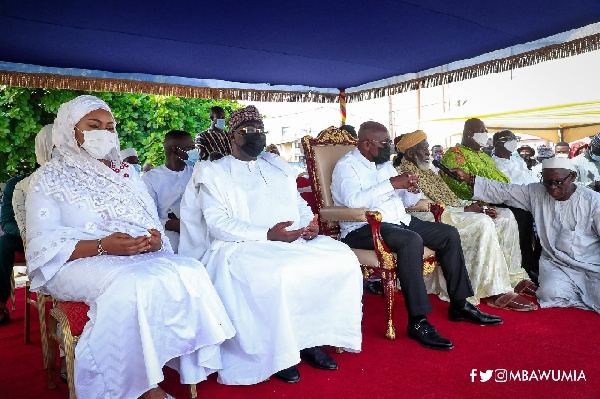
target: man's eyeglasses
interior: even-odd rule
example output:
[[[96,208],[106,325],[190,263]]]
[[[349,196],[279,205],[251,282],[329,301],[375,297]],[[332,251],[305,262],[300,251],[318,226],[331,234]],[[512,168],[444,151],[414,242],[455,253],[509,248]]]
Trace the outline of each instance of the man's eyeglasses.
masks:
[[[542,180],[541,178],[541,182],[545,187],[549,187],[554,186],[559,187],[563,185],[570,176],[571,178],[571,173],[564,178],[565,179],[559,180]]]
[[[242,128],[235,131],[241,134],[251,133],[261,133],[265,134],[269,133],[263,128],[256,128],[251,126],[247,126],[247,127]]]
[[[515,141],[520,142],[521,138],[519,137],[502,137],[497,139],[497,142],[502,142],[504,143],[508,141],[517,140]]]
[[[390,147],[393,143],[393,141],[391,140],[386,140],[382,141],[372,140],[371,140],[368,139],[363,141],[368,141],[372,143],[378,143],[382,145],[384,147]]]

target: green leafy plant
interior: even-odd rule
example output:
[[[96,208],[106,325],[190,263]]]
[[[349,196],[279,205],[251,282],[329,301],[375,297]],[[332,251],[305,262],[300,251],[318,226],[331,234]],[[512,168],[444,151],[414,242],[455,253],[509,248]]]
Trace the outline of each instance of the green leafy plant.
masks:
[[[227,114],[242,107],[235,101],[207,99],[198,99],[131,93],[89,92],[53,89],[28,88],[0,86],[0,181],[5,181],[12,176],[33,171],[35,164],[34,139],[41,128],[47,124],[52,123],[61,104],[83,94],[92,94],[106,101],[113,111],[117,125],[117,129],[122,149],[132,147],[137,149],[141,163],[150,162],[156,166],[164,163],[164,153],[163,144],[164,136],[168,131],[176,129],[190,132],[193,136],[209,127],[209,108],[216,105],[223,107]]]

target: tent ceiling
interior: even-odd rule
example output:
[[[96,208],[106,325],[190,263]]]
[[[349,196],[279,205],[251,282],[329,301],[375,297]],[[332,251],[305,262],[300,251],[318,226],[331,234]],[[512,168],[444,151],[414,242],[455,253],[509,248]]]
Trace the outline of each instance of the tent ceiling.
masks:
[[[86,70],[106,72],[104,76],[148,80],[143,74],[154,76],[153,80],[158,83],[164,76],[251,84],[301,85],[303,90],[349,88],[396,76],[420,71],[543,38],[600,21],[600,0],[508,0],[497,2],[474,0],[374,0],[367,2],[355,0],[338,1],[308,0],[294,2],[269,0],[200,2],[196,0],[182,0],[174,2],[109,0],[85,3],[73,0],[47,1],[20,1],[0,0],[0,61],[7,70],[12,63],[59,69],[13,70],[87,76]]]

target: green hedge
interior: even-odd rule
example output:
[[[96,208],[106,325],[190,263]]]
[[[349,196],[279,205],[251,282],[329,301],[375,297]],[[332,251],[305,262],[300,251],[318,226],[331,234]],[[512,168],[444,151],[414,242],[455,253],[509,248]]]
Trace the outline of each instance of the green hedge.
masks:
[[[61,104],[83,94],[92,94],[106,101],[113,111],[117,124],[117,129],[122,149],[132,147],[137,149],[141,162],[150,162],[156,166],[164,163],[163,137],[166,132],[175,129],[187,131],[194,135],[210,126],[209,108],[214,105],[222,106],[228,114],[233,110],[241,108],[237,101],[205,99],[197,99],[141,94],[98,92],[91,92],[51,89],[35,89],[5,86],[0,86],[0,181],[5,181],[10,177],[33,170],[35,163],[34,138],[44,125],[52,123]]]

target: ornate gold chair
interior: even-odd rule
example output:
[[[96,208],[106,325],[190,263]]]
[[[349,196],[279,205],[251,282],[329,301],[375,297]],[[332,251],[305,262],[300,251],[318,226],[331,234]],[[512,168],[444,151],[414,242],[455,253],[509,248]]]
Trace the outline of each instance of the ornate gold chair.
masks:
[[[55,306],[50,310],[49,329],[49,337],[62,346],[65,352],[67,369],[67,374],[69,389],[69,399],[76,399],[74,375],[75,347],[86,324],[89,320],[87,314],[89,310],[89,306],[82,302],[71,302],[55,301]],[[48,345],[48,388],[52,389],[56,388],[56,356],[55,345]],[[196,384],[189,384],[189,393],[190,399],[197,399],[197,391]],[[60,323],[62,337],[59,337],[57,330],[57,323]]]
[[[334,127],[330,127],[319,134],[316,138],[305,136],[302,140],[307,165],[313,191],[316,197],[319,211],[319,221],[320,233],[338,239],[340,231],[339,222],[362,221],[368,222],[372,229],[374,246],[375,250],[352,249],[359,260],[364,278],[381,278],[383,284],[387,318],[387,325],[386,338],[395,340],[395,330],[393,324],[393,317],[394,297],[396,290],[396,284],[395,255],[387,247],[381,236],[380,229],[382,217],[380,213],[366,208],[349,208],[341,206],[334,206],[330,188],[333,170],[338,160],[347,153],[355,149],[358,140],[345,132]],[[424,265],[424,275],[432,272],[436,266],[435,253],[425,246]]]

